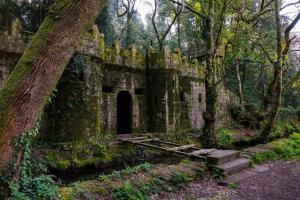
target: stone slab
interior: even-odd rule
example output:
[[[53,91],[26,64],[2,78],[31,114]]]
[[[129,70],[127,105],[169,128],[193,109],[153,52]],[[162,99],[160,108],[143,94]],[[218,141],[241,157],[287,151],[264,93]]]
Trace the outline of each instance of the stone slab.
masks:
[[[227,162],[229,162],[235,159],[239,156],[239,152],[234,150],[216,150],[209,154],[208,155],[208,162],[211,164],[216,164],[218,165],[223,164]]]
[[[265,166],[257,165],[255,165],[254,168],[250,169],[255,172],[262,173],[269,170],[269,168]]]
[[[246,152],[252,154],[261,153],[269,150],[266,149],[258,146],[253,146],[255,147],[249,147],[242,150],[244,152]]]
[[[249,169],[247,169],[242,171],[238,173],[237,173],[227,176],[224,180],[219,183],[219,184],[224,185],[232,184],[235,183],[235,184],[240,182],[241,181],[251,177],[257,175],[258,173]]]
[[[202,150],[195,151],[190,154],[195,155],[206,155],[211,153],[217,150],[215,149],[200,149]]]
[[[243,158],[239,158],[239,159],[234,160],[230,162],[225,163],[225,164],[215,166],[218,168],[229,174],[236,173],[236,172],[240,172],[242,170],[249,168],[249,164],[250,160],[248,159]]]

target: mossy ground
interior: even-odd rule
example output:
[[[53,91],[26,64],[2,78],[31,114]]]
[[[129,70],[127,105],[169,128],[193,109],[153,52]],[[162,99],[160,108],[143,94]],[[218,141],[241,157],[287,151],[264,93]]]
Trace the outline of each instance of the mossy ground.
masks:
[[[300,133],[293,133],[287,138],[276,140],[271,143],[267,144],[268,146],[268,150],[252,155],[251,160],[255,163],[261,163],[273,160],[285,159],[288,160],[295,160],[300,159]]]
[[[138,199],[149,199],[149,196],[154,193],[163,190],[168,190],[173,191],[175,188],[183,186],[198,177],[198,170],[206,168],[203,164],[196,162],[185,162],[180,164],[168,165],[162,165],[152,166],[148,168],[140,168],[139,172],[130,173],[119,176],[108,176],[109,178],[81,182],[73,184],[60,190],[59,195],[60,199],[65,200],[74,199],[75,195],[77,197],[99,198],[111,195],[113,199],[131,199],[136,197]]]

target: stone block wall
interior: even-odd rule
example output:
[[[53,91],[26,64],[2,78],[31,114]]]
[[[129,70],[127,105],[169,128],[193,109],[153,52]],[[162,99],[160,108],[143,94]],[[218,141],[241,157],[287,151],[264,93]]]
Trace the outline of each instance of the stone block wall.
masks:
[[[123,65],[103,64],[102,85],[102,89],[101,112],[101,122],[102,132],[112,133],[114,136],[117,131],[117,98],[118,94],[122,91],[127,91],[131,95],[132,101],[132,126],[133,132],[138,133],[143,133],[147,131],[146,125],[147,121],[146,104],[146,92],[145,71],[137,69],[129,68]]]
[[[103,134],[116,135],[118,126],[118,94],[124,90],[130,95],[132,116],[131,123],[133,133],[158,132],[175,132],[179,130],[192,130],[202,128],[204,124],[203,115],[205,108],[205,93],[204,78],[205,64],[197,61],[188,62],[187,58],[181,55],[181,52],[177,49],[173,52],[166,48],[160,53],[155,52],[151,47],[145,56],[133,46],[128,50],[122,49],[118,40],[112,47],[105,46],[103,37],[95,26],[86,32],[86,35],[74,56],[67,67],[57,87],[56,96],[53,103],[48,108],[44,117],[46,122],[43,131],[49,140],[57,142],[70,142],[88,140],[92,135]],[[0,30],[0,88],[31,38],[30,34],[22,32],[17,21],[9,28]],[[218,122],[225,123],[228,117],[226,109],[232,95],[220,83],[219,92],[219,103]],[[222,73],[221,62],[225,52],[220,47],[218,51],[218,68],[216,76],[220,77]]]

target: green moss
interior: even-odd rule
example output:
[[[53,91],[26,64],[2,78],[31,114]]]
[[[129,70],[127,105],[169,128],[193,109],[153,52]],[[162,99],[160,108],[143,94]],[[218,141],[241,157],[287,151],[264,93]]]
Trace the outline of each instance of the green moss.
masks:
[[[235,141],[234,135],[236,134],[232,131],[227,129],[222,128],[222,129],[217,130],[217,143],[220,147],[225,148],[232,148]]]
[[[63,170],[67,170],[71,165],[70,161],[68,160],[62,160],[58,161],[56,167],[58,168],[56,169]]]
[[[75,160],[74,158],[74,167],[79,168],[86,166],[95,165],[96,165],[103,159],[96,157],[91,157],[93,158],[80,159],[76,158]]]
[[[65,188],[61,188],[58,193],[58,196],[60,200],[72,200],[72,196],[73,188],[69,187],[63,187]]]
[[[104,187],[102,186],[97,186],[93,188],[92,191],[93,192],[101,196],[105,196],[109,195],[109,191]]]

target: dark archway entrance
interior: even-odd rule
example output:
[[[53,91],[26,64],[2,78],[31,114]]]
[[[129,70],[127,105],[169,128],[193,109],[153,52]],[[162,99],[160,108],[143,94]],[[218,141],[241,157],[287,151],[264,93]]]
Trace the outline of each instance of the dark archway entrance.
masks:
[[[122,91],[118,93],[117,98],[117,134],[131,134],[132,132],[132,99],[131,94],[127,91]]]

